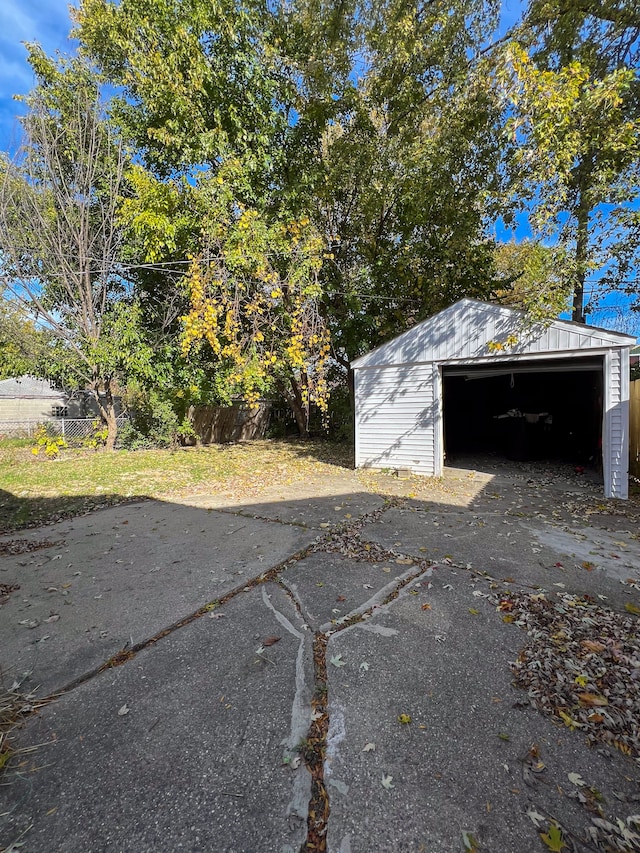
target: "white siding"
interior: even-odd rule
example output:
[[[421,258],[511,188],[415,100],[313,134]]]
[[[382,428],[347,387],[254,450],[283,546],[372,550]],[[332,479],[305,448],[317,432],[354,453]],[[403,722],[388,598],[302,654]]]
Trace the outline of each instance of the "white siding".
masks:
[[[354,367],[393,364],[413,364],[417,362],[448,362],[457,360],[482,359],[493,361],[515,356],[540,353],[549,354],[570,351],[578,353],[617,346],[631,346],[635,341],[631,337],[587,326],[559,320],[546,327],[524,330],[522,323],[522,314],[511,309],[468,299],[463,299],[354,362]],[[503,344],[504,350],[491,351],[489,343]],[[519,341],[511,347],[505,343],[511,335]]]
[[[520,314],[510,309],[472,300],[464,299],[354,362],[356,421],[356,466],[404,468],[420,473],[441,475],[442,471],[442,411],[440,365],[462,363],[483,364],[520,359],[533,365],[543,358],[566,358],[569,371],[573,356],[604,354],[603,468],[606,497],[627,498],[628,484],[629,349],[636,341],[629,336],[564,321],[556,321],[546,328],[524,331]],[[511,334],[519,340],[512,347],[505,343]],[[503,343],[505,347],[494,352],[489,343]]]
[[[434,365],[419,365],[393,366],[386,368],[359,369],[355,373],[356,438],[356,467],[400,468],[431,475],[440,472],[440,454],[436,448],[439,417],[439,396],[437,392],[438,371]]]
[[[615,349],[608,353],[605,360],[605,379],[603,445],[603,467],[605,496],[624,499],[628,498],[628,470],[629,454],[628,445],[629,413],[629,349]]]

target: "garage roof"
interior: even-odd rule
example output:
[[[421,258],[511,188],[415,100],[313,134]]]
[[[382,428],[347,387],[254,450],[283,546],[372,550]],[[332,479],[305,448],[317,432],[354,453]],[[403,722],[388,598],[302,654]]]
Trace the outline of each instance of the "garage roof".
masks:
[[[526,356],[532,354],[571,352],[582,355],[597,350],[633,346],[637,340],[629,335],[563,320],[556,320],[547,325],[539,325],[528,328],[523,325],[524,312],[472,299],[463,299],[354,361],[351,367],[358,368],[374,366],[469,360],[493,361]]]

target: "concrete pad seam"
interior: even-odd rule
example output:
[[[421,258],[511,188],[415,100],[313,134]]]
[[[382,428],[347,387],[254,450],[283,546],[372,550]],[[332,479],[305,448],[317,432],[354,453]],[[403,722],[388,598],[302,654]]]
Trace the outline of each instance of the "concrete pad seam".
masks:
[[[43,702],[53,701],[61,695],[67,693],[106,670],[123,664],[134,657],[140,651],[152,645],[239,595],[258,585],[274,580],[285,567],[292,562],[296,562],[304,557],[308,553],[310,546],[306,546],[288,557],[272,568],[239,585],[224,595],[203,605],[195,611],[176,621],[155,634],[132,645],[126,645],[118,652],[102,663],[74,679],[52,694],[43,698]]]

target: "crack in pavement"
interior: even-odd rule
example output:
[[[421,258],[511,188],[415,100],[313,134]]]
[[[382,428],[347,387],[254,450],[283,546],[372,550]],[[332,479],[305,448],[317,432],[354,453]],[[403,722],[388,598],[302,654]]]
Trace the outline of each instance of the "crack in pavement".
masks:
[[[295,690],[289,732],[283,743],[290,761],[298,752],[311,776],[311,793],[310,800],[303,772],[295,773],[292,796],[287,809],[287,817],[306,820],[308,834],[301,850],[319,853],[326,850],[330,801],[325,782],[325,755],[329,726],[326,649],[332,636],[368,619],[376,610],[391,603],[406,585],[432,570],[431,563],[394,551],[387,551],[374,543],[362,542],[360,532],[364,526],[378,521],[389,509],[403,505],[403,499],[385,496],[385,505],[346,524],[338,524],[320,535],[311,543],[292,554],[271,568],[242,583],[224,595],[206,603],[190,614],[175,621],[150,637],[124,647],[102,663],[72,680],[56,691],[47,695],[24,714],[24,718],[111,668],[126,664],[140,652],[215,610],[243,593],[272,581],[284,591],[305,623],[309,623],[304,604],[286,582],[286,571],[308,556],[319,551],[339,552],[341,543],[350,540],[354,546],[345,556],[350,560],[374,562],[404,559],[411,563],[411,567],[378,590],[363,604],[349,612],[342,619],[322,625],[310,641],[313,655],[313,685],[307,685],[305,677],[305,653],[308,647],[307,636],[296,628],[272,603],[263,585],[262,599],[284,629],[299,640],[295,669]],[[295,523],[225,510],[218,510],[240,518],[250,517],[290,526],[304,526]]]

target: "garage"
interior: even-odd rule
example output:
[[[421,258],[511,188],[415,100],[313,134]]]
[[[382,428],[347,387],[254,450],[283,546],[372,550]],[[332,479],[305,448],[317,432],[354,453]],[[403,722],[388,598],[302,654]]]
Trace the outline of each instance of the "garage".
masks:
[[[525,325],[521,312],[466,298],[353,362],[356,415],[356,467],[396,469],[440,477],[444,465],[468,454],[489,453],[520,461],[557,460],[594,468],[603,475],[605,496],[627,498],[628,478],[629,352],[635,341],[631,336],[561,320],[535,327]]]

